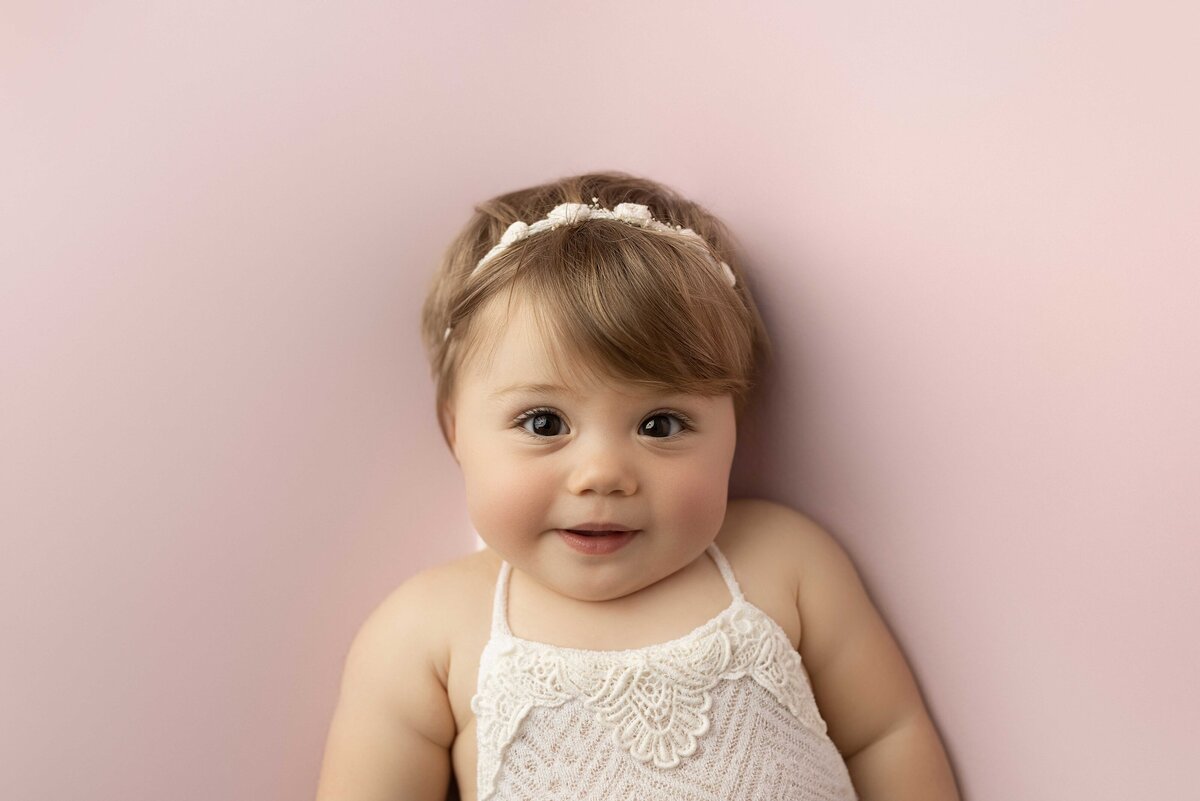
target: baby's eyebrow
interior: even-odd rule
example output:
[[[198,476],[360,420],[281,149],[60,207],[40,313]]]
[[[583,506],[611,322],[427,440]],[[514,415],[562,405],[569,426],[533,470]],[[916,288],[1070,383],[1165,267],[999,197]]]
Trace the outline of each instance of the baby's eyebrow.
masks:
[[[505,387],[492,393],[490,397],[493,401],[497,401],[509,395],[516,394],[558,394],[577,398],[582,397],[583,393],[566,386],[550,383],[521,383]],[[645,400],[649,401],[660,400],[668,402],[673,401],[681,401],[691,397],[687,393],[679,392],[647,392]]]
[[[556,393],[568,395],[579,395],[575,391],[563,386],[549,383],[523,383],[505,387],[491,394],[492,399],[498,399],[511,394],[524,393],[543,394]]]

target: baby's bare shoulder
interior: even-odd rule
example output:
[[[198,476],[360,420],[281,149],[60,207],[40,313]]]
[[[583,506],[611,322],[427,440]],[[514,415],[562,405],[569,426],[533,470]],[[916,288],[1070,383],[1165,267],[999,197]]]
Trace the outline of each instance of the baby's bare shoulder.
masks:
[[[726,518],[717,542],[721,550],[741,553],[745,559],[788,562],[800,570],[804,562],[815,557],[822,551],[837,546],[830,534],[806,514],[787,505],[764,499],[746,498],[729,501]]]
[[[453,560],[423,569],[404,581],[387,595],[371,614],[364,626],[373,628],[381,641],[389,643],[405,641],[409,648],[421,647],[438,670],[440,679],[445,680],[445,664],[452,641],[449,635],[463,616],[477,612],[481,590],[487,583],[487,577],[495,572],[490,552],[480,551]]]
[[[825,535],[821,527],[805,514],[785,505],[761,499],[738,499],[729,503],[725,521],[716,543],[728,559],[747,599],[770,615],[787,633],[793,645],[798,648],[803,638],[800,605],[805,573],[813,569],[815,546]]]
[[[447,715],[446,701],[450,658],[456,622],[470,609],[479,572],[487,570],[486,561],[477,553],[456,560],[423,569],[405,580],[386,595],[367,616],[354,636],[346,660],[346,678],[372,688],[374,694],[407,708],[409,714],[419,718],[429,739],[448,742],[453,736],[453,721]],[[412,709],[414,699],[424,698],[424,708]]]
[[[841,592],[843,583],[857,583],[858,577],[846,551],[833,535],[805,513],[783,504],[763,499],[739,499],[729,503],[725,524],[717,540],[718,546],[730,556],[731,562],[736,559],[761,575],[767,575],[790,586],[796,607],[806,607],[810,617],[829,605],[823,602]]]

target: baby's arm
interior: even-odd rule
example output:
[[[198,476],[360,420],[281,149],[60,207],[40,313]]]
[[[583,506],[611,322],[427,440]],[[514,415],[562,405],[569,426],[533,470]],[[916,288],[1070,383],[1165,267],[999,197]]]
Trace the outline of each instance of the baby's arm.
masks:
[[[444,684],[445,644],[431,610],[433,584],[427,574],[418,574],[401,585],[371,613],[356,635],[345,660],[339,699],[330,727],[317,792],[317,801],[394,801],[401,798],[416,801],[445,801],[450,781],[451,767],[449,752],[457,730]]]
[[[819,708],[828,725],[829,734],[845,758],[856,791],[862,801],[958,801],[959,796],[949,762],[905,658],[867,594],[849,557],[833,538],[810,519],[789,510],[799,572],[797,604],[801,619],[801,654],[812,682]]]

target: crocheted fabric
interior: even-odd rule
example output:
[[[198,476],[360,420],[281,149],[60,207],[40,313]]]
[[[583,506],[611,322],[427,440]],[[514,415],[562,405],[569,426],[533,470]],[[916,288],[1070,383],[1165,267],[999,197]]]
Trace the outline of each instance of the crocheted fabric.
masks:
[[[511,566],[503,562],[496,587],[491,636],[482,654],[477,691],[470,704],[477,718],[478,801],[601,801],[670,798],[679,801],[856,801],[845,762],[828,736],[800,656],[780,626],[762,610],[746,601],[723,554],[712,544],[708,548],[733,596],[729,607],[682,638],[637,649],[606,651],[567,648],[516,638],[507,626],[506,598]]]

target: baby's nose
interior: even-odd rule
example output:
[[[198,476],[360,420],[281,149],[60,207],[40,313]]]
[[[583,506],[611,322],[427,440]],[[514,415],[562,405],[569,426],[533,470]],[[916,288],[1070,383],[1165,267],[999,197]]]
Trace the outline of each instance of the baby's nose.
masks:
[[[630,495],[637,491],[638,485],[635,467],[631,456],[618,446],[607,444],[597,444],[580,450],[568,481],[568,490],[574,494],[581,494],[589,492],[605,495],[616,493]]]

